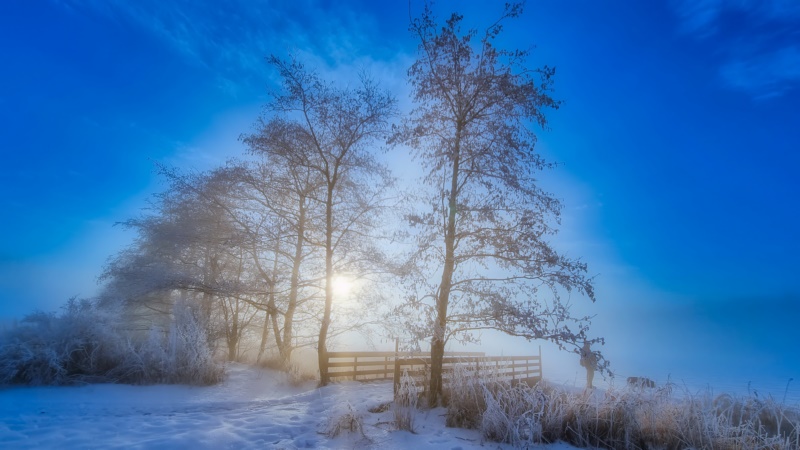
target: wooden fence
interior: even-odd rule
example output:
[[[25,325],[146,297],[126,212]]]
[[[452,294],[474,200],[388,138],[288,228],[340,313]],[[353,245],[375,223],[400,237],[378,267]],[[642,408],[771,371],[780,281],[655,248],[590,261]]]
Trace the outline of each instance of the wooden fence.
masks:
[[[407,371],[417,382],[418,386],[424,388],[431,361],[430,353],[390,352],[328,352],[329,377],[333,380],[341,380],[345,379],[362,381],[373,380],[393,379],[396,388],[403,373]],[[478,374],[482,372],[497,379],[509,381],[513,384],[521,382],[532,384],[540,380],[542,376],[541,347],[538,355],[530,356],[487,356],[480,352],[446,352],[443,361],[443,383],[447,383],[456,366],[460,366],[469,372]]]

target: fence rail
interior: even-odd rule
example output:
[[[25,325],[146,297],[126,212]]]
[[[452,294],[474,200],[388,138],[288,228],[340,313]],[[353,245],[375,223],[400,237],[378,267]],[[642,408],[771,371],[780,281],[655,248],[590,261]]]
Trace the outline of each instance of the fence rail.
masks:
[[[328,352],[329,377],[333,380],[347,379],[364,381],[371,380],[393,379],[396,388],[402,374],[406,371],[424,387],[431,361],[430,353],[410,352]],[[514,383],[523,382],[532,384],[542,379],[541,347],[538,355],[530,356],[486,356],[481,352],[446,352],[443,359],[443,383],[447,383],[455,368],[459,366],[471,372],[478,373],[484,372],[488,375]]]

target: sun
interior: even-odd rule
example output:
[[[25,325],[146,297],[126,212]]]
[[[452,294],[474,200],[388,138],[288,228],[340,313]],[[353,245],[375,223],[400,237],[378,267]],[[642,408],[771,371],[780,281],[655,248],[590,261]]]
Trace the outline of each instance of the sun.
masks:
[[[353,282],[349,277],[341,275],[333,276],[332,282],[332,286],[334,297],[338,299],[346,299],[349,295],[352,288]]]

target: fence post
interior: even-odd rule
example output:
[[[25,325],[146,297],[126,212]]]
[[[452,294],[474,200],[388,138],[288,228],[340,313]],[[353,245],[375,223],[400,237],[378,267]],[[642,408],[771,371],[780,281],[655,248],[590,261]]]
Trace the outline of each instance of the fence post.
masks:
[[[541,349],[541,345],[539,345],[539,377],[540,381],[543,381],[543,365]]]
[[[525,375],[523,378],[523,379],[528,378],[530,378],[530,359],[527,359],[526,357]]]
[[[357,363],[358,357],[356,356],[354,356],[354,364],[353,368],[354,372],[353,379],[355,382],[357,379],[357,369],[358,365]]]
[[[515,379],[515,362],[512,357],[510,360],[512,371],[512,386],[514,385]]]
[[[393,392],[396,397],[397,392],[398,392],[400,380],[400,372],[399,349],[399,338],[396,338],[396,342],[394,360],[393,386]]]

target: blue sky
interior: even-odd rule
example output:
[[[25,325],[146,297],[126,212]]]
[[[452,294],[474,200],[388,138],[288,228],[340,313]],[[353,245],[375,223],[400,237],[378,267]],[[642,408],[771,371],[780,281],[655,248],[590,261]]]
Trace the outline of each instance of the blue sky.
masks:
[[[608,337],[607,353],[619,371],[687,372],[692,368],[708,372],[736,370],[744,363],[777,378],[800,377],[796,347],[800,292],[800,213],[798,209],[800,155],[800,4],[792,0],[712,0],[608,2],[529,0],[523,18],[508,23],[501,43],[513,48],[536,45],[531,63],[557,67],[555,96],[565,104],[549,115],[551,129],[540,133],[540,151],[562,165],[541,181],[566,203],[558,245],[571,255],[583,257],[597,276],[598,303],[574,299],[575,308],[597,315],[594,331]],[[347,83],[357,69],[368,69],[408,107],[404,73],[415,55],[415,43],[407,31],[408,1],[186,1],[14,0],[0,3],[0,139],[3,159],[0,168],[0,236],[0,317],[19,317],[35,309],[54,310],[72,295],[92,295],[104,260],[130,241],[131,236],[111,224],[137,214],[149,195],[162,188],[152,170],[154,161],[202,171],[242,152],[236,137],[250,129],[274,79],[262,57],[293,52],[331,78]],[[440,18],[456,8],[478,27],[500,12],[487,2],[439,1]]]

